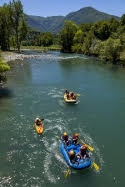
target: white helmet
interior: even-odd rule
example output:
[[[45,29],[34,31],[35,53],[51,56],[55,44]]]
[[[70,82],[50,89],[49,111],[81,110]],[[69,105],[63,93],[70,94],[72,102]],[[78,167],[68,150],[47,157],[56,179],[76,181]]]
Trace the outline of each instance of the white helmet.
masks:
[[[40,121],[41,121],[40,118],[37,117],[35,120],[35,122]]]

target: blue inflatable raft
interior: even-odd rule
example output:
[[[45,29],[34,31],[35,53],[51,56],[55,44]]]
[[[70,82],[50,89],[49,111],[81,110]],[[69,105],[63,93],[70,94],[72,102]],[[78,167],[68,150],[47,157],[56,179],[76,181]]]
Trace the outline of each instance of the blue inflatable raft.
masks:
[[[78,170],[83,169],[90,167],[91,163],[91,160],[89,156],[84,159],[75,159],[75,161],[71,162],[69,158],[68,152],[71,150],[75,150],[73,151],[77,154],[80,150],[81,145],[79,144],[72,144],[72,143],[69,145],[68,146],[66,145],[62,142],[60,144],[60,150],[63,155],[65,160],[68,165],[75,169],[80,169]]]

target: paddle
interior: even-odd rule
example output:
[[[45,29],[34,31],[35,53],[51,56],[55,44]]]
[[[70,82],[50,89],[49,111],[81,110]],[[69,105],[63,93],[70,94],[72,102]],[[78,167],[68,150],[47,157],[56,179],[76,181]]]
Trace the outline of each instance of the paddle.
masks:
[[[81,142],[82,143],[87,145],[89,150],[92,151],[94,151],[94,148],[86,144],[83,140],[79,139]]]
[[[68,168],[66,172],[64,174],[64,178],[67,178],[71,172],[70,168]]]
[[[80,96],[80,94],[78,93],[75,95]]]
[[[99,170],[99,166],[94,162],[93,161],[92,165],[95,169],[97,172]]]

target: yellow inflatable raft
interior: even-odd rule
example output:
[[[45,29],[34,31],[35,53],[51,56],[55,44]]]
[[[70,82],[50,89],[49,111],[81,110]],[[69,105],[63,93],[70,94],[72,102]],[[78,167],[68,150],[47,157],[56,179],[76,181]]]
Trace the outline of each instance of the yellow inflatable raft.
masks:
[[[69,99],[68,100],[66,94],[64,94],[64,99],[66,103],[76,103],[77,100]]]

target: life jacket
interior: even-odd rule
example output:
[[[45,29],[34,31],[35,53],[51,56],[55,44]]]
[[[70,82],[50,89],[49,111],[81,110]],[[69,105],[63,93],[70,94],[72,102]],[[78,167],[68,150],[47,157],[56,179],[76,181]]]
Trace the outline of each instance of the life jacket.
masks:
[[[80,152],[80,153],[83,158],[85,154],[86,156],[86,153],[87,149],[85,147],[84,149],[82,148],[81,147]]]
[[[78,136],[74,135],[73,136],[72,140],[74,144],[76,144],[78,140]]]
[[[75,152],[73,155],[69,155],[70,161],[72,162],[75,158]]]

